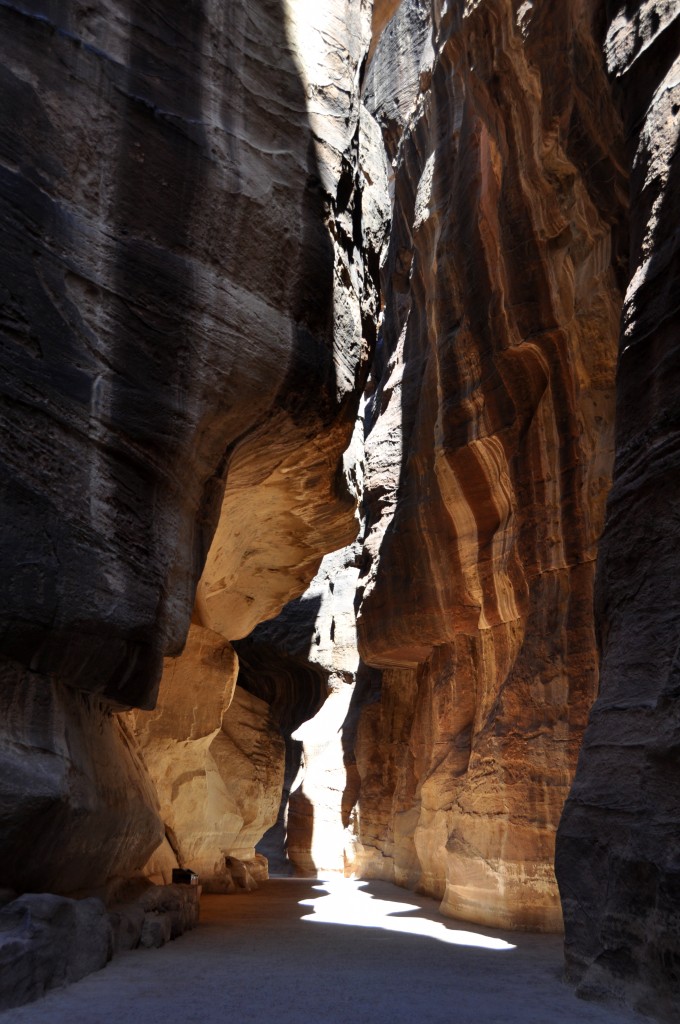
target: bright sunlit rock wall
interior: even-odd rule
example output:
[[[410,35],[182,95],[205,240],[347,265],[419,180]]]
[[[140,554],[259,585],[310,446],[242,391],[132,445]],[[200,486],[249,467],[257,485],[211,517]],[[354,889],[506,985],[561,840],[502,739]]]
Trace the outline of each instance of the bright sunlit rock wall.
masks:
[[[598,678],[592,600],[595,560],[612,466],[614,381],[623,257],[618,236],[625,202],[621,125],[610,97],[592,4],[515,4],[501,0],[443,5],[404,0],[385,27],[367,72],[363,99],[381,124],[392,164],[393,222],[383,281],[385,310],[367,413],[365,456],[366,539],[358,595],[359,650],[366,663],[382,670],[382,699],[365,710],[359,726],[361,871],[436,894],[445,912],[487,924],[552,930],[561,928],[560,902],[553,871],[555,834]]]

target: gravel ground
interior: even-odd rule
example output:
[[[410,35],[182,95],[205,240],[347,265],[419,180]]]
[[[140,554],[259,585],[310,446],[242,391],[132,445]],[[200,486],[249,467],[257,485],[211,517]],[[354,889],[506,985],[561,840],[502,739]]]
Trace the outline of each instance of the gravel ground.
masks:
[[[65,989],[55,990],[38,1002],[0,1014],[0,1024],[205,1024],[303,1024],[604,1024],[638,1024],[645,1019],[627,1010],[579,1001],[561,981],[562,941],[558,936],[521,935],[480,928],[440,916],[435,902],[385,883],[332,880],[272,879],[252,894],[202,897],[201,927],[162,948],[121,954],[104,969]]]

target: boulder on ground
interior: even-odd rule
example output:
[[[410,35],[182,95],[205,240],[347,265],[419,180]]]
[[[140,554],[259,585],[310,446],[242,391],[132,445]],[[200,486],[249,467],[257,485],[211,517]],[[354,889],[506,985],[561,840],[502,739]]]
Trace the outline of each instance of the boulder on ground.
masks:
[[[113,953],[112,929],[106,909],[100,900],[93,898],[77,900],[45,893],[23,895],[9,903],[0,910],[0,1009],[11,1008],[37,999],[49,989],[76,981],[106,965]]]

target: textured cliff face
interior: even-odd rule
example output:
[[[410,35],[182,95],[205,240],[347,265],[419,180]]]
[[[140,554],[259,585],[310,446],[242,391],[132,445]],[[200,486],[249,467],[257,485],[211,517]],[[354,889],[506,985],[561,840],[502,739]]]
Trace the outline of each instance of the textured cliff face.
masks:
[[[205,888],[216,892],[228,886],[226,856],[253,861],[255,844],[276,819],[283,781],[284,744],[270,716],[267,704],[236,686],[237,659],[230,645],[203,627],[192,625],[183,657],[167,660],[157,707],[154,712],[135,712],[135,728],[147,767],[157,790],[169,843],[180,864],[197,871]],[[158,863],[152,862],[152,875]]]
[[[516,5],[501,0],[445,7],[404,0],[382,35],[367,74],[366,100],[383,128],[394,170],[393,226],[384,278],[385,314],[368,414],[365,503],[368,521],[358,623],[360,650],[366,663],[384,669],[382,700],[367,709],[360,724],[357,759],[362,780],[361,829],[365,870],[438,894],[447,913],[511,927],[560,928],[560,907],[552,866],[555,832],[598,676],[592,613],[593,568],[612,462],[613,377],[619,311],[617,230],[625,200],[619,122],[610,98],[591,6],[587,3]]]
[[[197,583],[210,548],[210,558],[199,589],[196,623],[223,640],[242,635],[304,588],[325,552],[351,539],[355,506],[340,459],[352,430],[374,328],[376,292],[362,255],[371,249],[362,231],[358,101],[359,67],[369,41],[370,13],[367,4],[293,5],[277,0],[225,4],[215,1],[36,3],[0,5],[1,166],[2,394],[2,594],[0,598],[0,654],[20,669],[7,673],[7,699],[22,704],[22,665],[57,695],[62,684],[97,695],[114,706],[153,707],[164,656],[178,655],[187,635]],[[150,787],[146,829],[136,858],[140,867],[159,835],[155,804]],[[7,796],[6,814],[22,816],[20,787]],[[33,745],[28,712],[23,741],[15,720],[15,740]],[[127,854],[109,870],[129,870]],[[223,688],[200,699],[218,704]],[[77,729],[96,728],[80,717]]]
[[[351,436],[359,394],[365,380],[378,309],[377,252],[385,233],[375,181],[375,134],[370,123],[360,124],[359,78],[370,36],[370,4],[341,0],[329,4],[293,3],[286,5],[286,23],[304,91],[301,100],[309,125],[304,141],[312,163],[297,187],[312,194],[307,210],[283,209],[280,223],[269,220],[269,195],[261,208],[261,230],[276,263],[276,274],[291,288],[289,252],[296,252],[305,270],[293,302],[297,319],[293,353],[272,412],[263,427],[241,441],[232,458],[218,527],[196,595],[196,611],[203,624],[231,639],[246,637],[259,622],[276,614],[287,601],[300,595],[316,571],[323,554],[353,541],[356,531],[352,467],[341,459]],[[268,171],[276,180],[280,175],[281,152],[275,151]],[[261,268],[264,294],[271,295],[271,268]],[[257,366],[259,388],[277,366]],[[319,336],[329,350],[319,350]],[[262,328],[271,330],[268,318]]]
[[[350,822],[359,789],[351,739],[346,735],[359,660],[357,650],[353,604],[358,571],[359,545],[353,545],[325,557],[304,597],[287,605],[276,619],[258,627],[249,639],[237,644],[241,665],[240,684],[268,701],[287,745],[287,770],[279,823],[259,849],[272,859],[274,869],[288,868],[306,875],[327,871],[349,871],[354,866],[353,847],[354,834]]]
[[[576,779],[559,829],[556,867],[564,904],[568,971],[584,993],[625,992],[642,1008],[676,1021],[680,987],[678,840],[680,826],[677,608],[679,602],[677,514],[680,482],[678,403],[679,348],[677,343],[680,92],[680,14],[676,3],[614,5],[606,39],[607,62],[616,93],[626,113],[626,132],[631,162],[631,280],[625,296],[617,386],[617,455],[605,529],[599,553],[596,608],[601,654],[601,688],[585,736]]]
[[[288,603],[277,618],[260,625],[248,639],[236,644],[241,664],[239,684],[267,702],[286,742],[286,775],[278,821],[259,849],[271,859],[274,870],[296,871],[307,875],[327,871],[350,872],[354,867],[354,809],[358,794],[358,779],[354,757],[355,689],[359,666],[354,605],[361,545],[360,540],[325,557],[302,599]],[[362,487],[361,461],[363,444],[363,422],[359,420],[345,459],[354,467],[354,486],[358,498]],[[357,516],[356,533],[361,530]]]
[[[199,577],[220,510],[225,479],[230,478],[225,514],[243,523],[243,489],[274,477],[273,487],[250,517],[218,579],[246,605],[256,605],[250,617],[230,607],[228,635],[238,635],[303,587],[324,551],[346,541],[353,513],[334,470],[351,431],[365,352],[357,298],[365,286],[354,225],[358,112],[352,104],[368,14],[362,3],[325,8],[311,21],[332,57],[320,56],[328,81],[307,73],[298,57],[300,26],[282,0],[226,5],[213,1],[84,5],[75,1],[64,4],[1,5],[2,63],[3,328],[3,428],[5,468],[2,518],[12,526],[3,538],[2,650],[8,657],[124,704],[152,703],[164,655],[178,653],[184,641]],[[271,535],[276,535],[287,554],[269,575]],[[306,512],[295,511],[304,493]]]
[[[627,989],[642,1007],[673,1018],[680,991],[678,871],[677,490],[677,218],[680,17],[675,3],[534,0],[378,0],[355,0],[0,2],[0,360],[1,507],[0,670],[0,867],[15,888],[112,891],[116,881],[143,868],[161,874],[179,858],[215,887],[228,885],[226,856],[249,859],[266,828],[300,870],[356,870],[437,894],[447,914],[514,928],[559,929],[561,914],[552,865],[557,824],[597,684],[596,618],[602,659],[601,687],[561,827],[558,855],[570,975],[591,995]],[[344,456],[374,347],[365,418],[365,536],[355,545],[359,455]],[[614,368],[626,257],[629,168],[632,277],[625,298],[614,437]],[[376,343],[377,280],[390,212],[393,224],[383,275],[384,317]],[[593,577],[615,446],[617,456],[593,610]],[[118,716],[112,709],[152,707],[164,671],[157,709]]]
[[[310,671],[288,656],[295,644],[273,651],[267,637],[243,648],[246,659],[235,704],[230,707],[219,671],[206,670],[196,645],[225,649],[224,639],[239,639],[304,589],[326,551],[353,540],[358,528],[355,513],[358,500],[356,465],[361,451],[345,452],[349,438],[344,411],[358,401],[357,381],[363,374],[377,315],[377,266],[385,243],[387,220],[384,156],[379,129],[358,103],[359,67],[369,40],[368,10],[363,4],[343,3],[306,9],[296,4],[289,9],[288,31],[300,65],[318,165],[318,189],[324,195],[323,214],[332,267],[330,280],[309,277],[299,311],[308,317],[320,301],[328,300],[337,398],[343,413],[334,420],[319,422],[319,354],[306,339],[288,380],[265,426],[240,441],[231,458],[218,526],[197,591],[194,619],[187,646],[175,665],[168,658],[158,708],[151,716],[137,715],[137,726],[151,774],[158,786],[162,815],[180,860],[197,870],[211,889],[225,885],[225,855],[251,860],[255,844],[286,810],[288,791],[298,770],[299,746],[290,732],[317,709],[326,692],[323,672]],[[201,704],[217,701],[218,717],[194,736]],[[176,717],[174,707],[187,692],[192,714]],[[295,632],[314,627],[306,618],[307,603]],[[340,745],[337,772],[344,778],[343,752]],[[339,634],[331,643],[341,661]],[[329,841],[334,858],[337,827]],[[283,858],[283,844],[269,851]],[[346,606],[352,610],[353,587]],[[156,857],[148,869],[160,868]]]
[[[51,682],[18,666],[3,665],[0,677],[0,852],[4,884],[20,892],[53,890],[73,894],[94,888],[105,898],[115,891],[115,886],[140,868],[164,836],[157,797],[142,762],[134,736],[126,722],[95,697]]]

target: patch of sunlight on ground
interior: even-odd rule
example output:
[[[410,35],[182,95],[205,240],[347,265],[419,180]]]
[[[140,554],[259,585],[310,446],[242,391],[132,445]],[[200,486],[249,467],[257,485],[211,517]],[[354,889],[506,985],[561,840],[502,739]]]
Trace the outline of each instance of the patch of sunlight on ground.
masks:
[[[501,951],[517,949],[514,945],[502,939],[445,925],[424,916],[400,917],[395,915],[422,909],[416,905],[377,898],[362,890],[369,883],[351,879],[339,878],[317,884],[313,888],[326,895],[299,901],[299,905],[312,908],[312,913],[302,918],[303,922],[346,925],[375,928],[434,939],[443,943]]]

